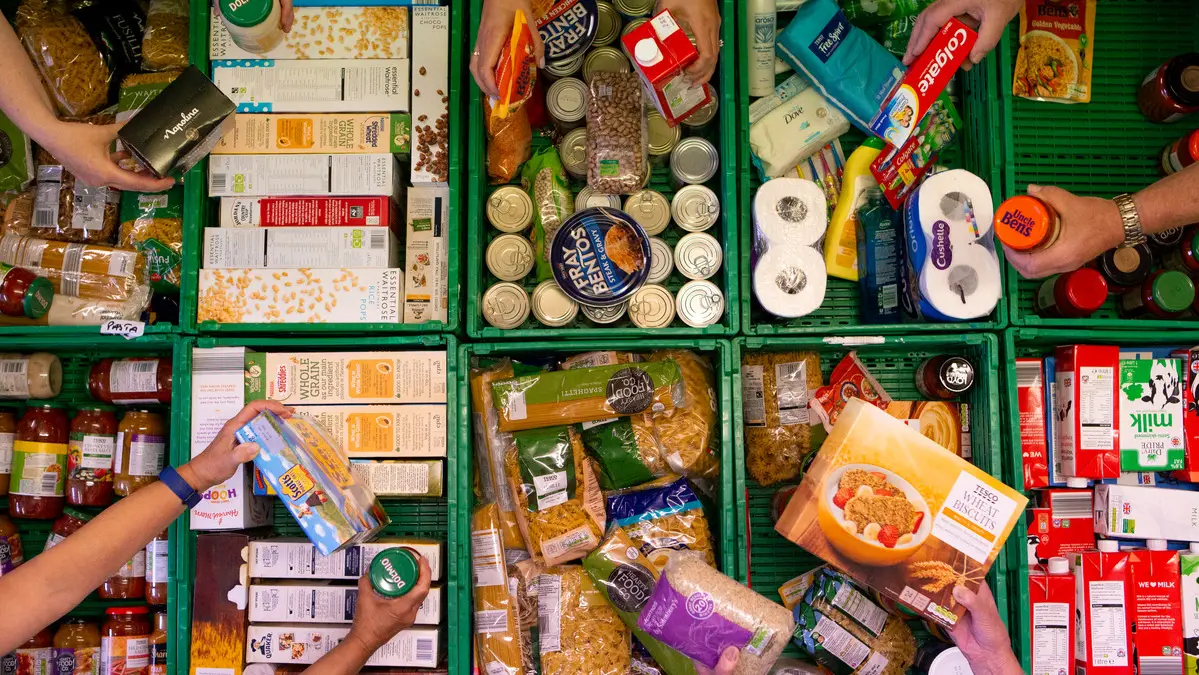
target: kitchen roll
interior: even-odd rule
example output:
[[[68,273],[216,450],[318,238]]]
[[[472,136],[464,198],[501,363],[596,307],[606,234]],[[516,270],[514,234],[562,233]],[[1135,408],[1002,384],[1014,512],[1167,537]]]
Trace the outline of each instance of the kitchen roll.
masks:
[[[765,310],[781,318],[795,318],[807,315],[819,309],[825,297],[828,276],[823,256],[815,249],[809,246],[785,245],[772,247],[759,257],[753,271],[753,284],[755,296]]]
[[[813,181],[797,178],[778,178],[762,184],[755,195],[753,212],[754,218],[755,244],[760,253],[774,246],[791,245],[814,246],[821,240],[828,226],[827,200],[822,189]]]

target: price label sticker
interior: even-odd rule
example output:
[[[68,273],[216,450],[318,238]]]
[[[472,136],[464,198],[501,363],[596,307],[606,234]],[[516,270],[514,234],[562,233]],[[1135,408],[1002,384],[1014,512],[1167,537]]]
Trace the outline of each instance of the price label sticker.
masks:
[[[141,321],[117,320],[107,320],[101,327],[101,334],[106,335],[119,335],[127,339],[133,339],[144,335],[145,327],[145,323]]]

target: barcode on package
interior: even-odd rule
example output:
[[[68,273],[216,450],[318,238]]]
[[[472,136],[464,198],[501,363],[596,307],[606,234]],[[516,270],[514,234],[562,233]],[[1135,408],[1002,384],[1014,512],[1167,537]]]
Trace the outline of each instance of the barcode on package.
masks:
[[[383,229],[378,229],[376,230],[371,230],[370,233],[369,245],[372,250],[381,250],[385,248],[387,231]]]
[[[224,194],[227,190],[228,181],[227,180],[228,175],[224,173],[215,173],[211,175],[211,188],[210,192],[216,194]]]
[[[475,587],[503,586],[505,582],[504,570],[498,547],[500,536],[498,530],[491,529],[472,534],[472,563]]]
[[[777,402],[781,425],[786,426],[809,424],[808,405],[808,392],[806,368],[806,361],[783,363],[776,365],[776,386]]]
[[[416,661],[423,662],[431,661],[435,658],[434,647],[434,640],[430,639],[418,639],[416,642]]]
[[[898,286],[895,284],[889,284],[884,286],[880,287],[879,291],[878,300],[881,310],[889,310],[898,306]]]
[[[66,296],[78,297],[82,278],[81,267],[84,248],[82,244],[74,243],[66,245],[63,255],[61,282],[61,293]]]
[[[544,574],[539,576],[538,585],[538,624],[540,639],[540,653],[545,654],[560,651],[560,627],[561,614],[560,610],[561,580],[559,576],[550,574]]]
[[[508,629],[508,623],[507,618],[508,614],[506,610],[484,610],[475,612],[476,632],[480,634],[505,633]]]
[[[1018,387],[1024,387],[1029,388],[1034,387],[1038,388],[1042,386],[1042,366],[1041,361],[1037,360],[1025,361],[1027,360],[1016,360],[1016,381]]]
[[[47,472],[42,474],[40,481],[41,481],[40,490],[39,494],[46,495],[54,495],[58,478],[58,473],[51,473]]]

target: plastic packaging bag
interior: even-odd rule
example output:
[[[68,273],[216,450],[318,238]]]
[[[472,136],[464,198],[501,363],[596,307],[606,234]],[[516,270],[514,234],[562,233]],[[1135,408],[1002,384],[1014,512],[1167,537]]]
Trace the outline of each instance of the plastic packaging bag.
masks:
[[[505,359],[482,367],[472,367],[470,373],[471,401],[477,469],[475,476],[478,482],[482,499],[487,502],[494,502],[498,507],[503,536],[503,543],[506,550],[522,550],[527,547],[520,531],[515,513],[515,503],[510,485],[506,479],[504,470],[505,454],[514,442],[511,434],[498,431],[498,414],[490,394],[492,381],[514,377],[514,370],[512,361]]]
[[[522,664],[515,584],[510,584],[501,540],[499,512],[496,504],[492,503],[477,508],[472,516],[471,535],[472,583],[474,602],[474,618],[477,654],[488,675],[517,675],[522,672]]]
[[[561,226],[574,212],[574,198],[569,185],[566,172],[556,148],[552,145],[541,149],[530,158],[521,171],[521,184],[534,203],[534,215],[531,236],[534,247],[538,282],[553,278],[552,268],[549,259],[549,250],[555,234]]]
[[[532,132],[524,105],[531,97],[536,81],[536,67],[532,44],[532,31],[522,10],[515,13],[513,29],[496,66],[495,79],[501,95],[495,100],[483,100],[488,133],[488,173],[495,182],[508,183],[515,177],[520,166],[528,158],[531,147]]]
[[[743,418],[746,447],[746,466],[751,477],[764,487],[793,479],[800,475],[806,460],[812,453],[811,430],[808,405],[809,392],[822,384],[819,356],[813,352],[745,352],[742,361]]]
[[[652,415],[642,414],[584,428],[581,433],[584,445],[598,465],[598,479],[603,490],[615,490],[636,486],[666,474],[666,467],[657,438]]]
[[[24,0],[17,10],[15,20],[16,31],[61,112],[68,117],[83,117],[107,105],[113,72],[82,22],[67,11],[65,3],[60,0]]]
[[[642,188],[649,178],[647,130],[641,84],[636,73],[597,72],[590,81],[590,97],[587,108],[588,148],[588,185],[595,191],[606,194],[630,194]]]
[[[526,110],[521,108],[502,120],[492,120],[488,127],[488,148],[487,165],[488,175],[494,183],[509,183],[516,177],[522,164],[529,159],[532,145],[532,131]],[[489,100],[484,100],[484,112],[486,117],[491,118],[491,106]]]
[[[712,479],[718,476],[720,468],[720,438],[717,427],[717,395],[714,373],[708,360],[691,351],[678,349],[656,351],[648,357],[651,363],[675,363],[679,370],[682,384],[682,397],[675,400],[680,402],[674,410],[664,410],[654,418],[656,434],[668,466],[675,472],[694,479]]]
[[[698,496],[685,478],[669,476],[635,488],[609,493],[607,497],[608,520],[622,529],[657,570],[663,569],[671,557],[681,551],[689,550],[700,554],[707,564],[715,566],[711,530]]]
[[[186,68],[188,64],[188,51],[189,29],[188,4],[186,0],[150,0],[146,23],[146,30],[142,40],[142,67],[146,70],[157,71]]]
[[[137,286],[125,301],[92,300],[59,294],[55,295],[48,313],[37,320],[0,315],[0,325],[19,326],[91,326],[100,325],[111,320],[138,320],[149,305],[150,297],[149,286]]]
[[[850,400],[856,397],[885,411],[892,399],[868,370],[854,352],[850,352],[839,362],[830,375],[828,384],[813,392],[810,407],[819,418],[827,432],[831,432],[838,418]]]
[[[547,568],[538,579],[541,675],[627,675],[630,667],[630,632],[612,607],[595,587],[589,575],[578,565]]]
[[[180,271],[182,256],[182,226],[183,186],[177,186],[166,192],[153,194],[129,192],[122,193],[120,204],[120,217],[121,223],[117,242],[120,247],[141,251],[145,257],[150,283],[155,292],[174,294],[179,292]]]
[[[148,292],[145,288],[145,259],[139,252],[97,245],[51,241],[6,233],[0,240],[0,262],[25,268],[50,280],[56,294],[96,300],[127,302],[135,299]]]
[[[120,196],[120,191],[104,186],[90,186],[78,180],[55,158],[43,149],[37,148],[37,177],[30,229],[26,234],[51,240],[103,244],[111,244],[117,228]],[[111,115],[95,116],[95,123],[111,123],[113,119]]]

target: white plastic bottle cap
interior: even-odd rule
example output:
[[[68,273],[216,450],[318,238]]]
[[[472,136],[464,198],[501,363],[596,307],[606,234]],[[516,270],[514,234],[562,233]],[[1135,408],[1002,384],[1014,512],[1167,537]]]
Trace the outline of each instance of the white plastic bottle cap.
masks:
[[[634,56],[638,63],[643,66],[651,66],[656,64],[662,60],[662,55],[655,41],[651,38],[647,38],[638,42],[634,49]]]
[[[1117,541],[1113,540],[1101,540],[1097,542],[1097,548],[1100,552],[1111,553],[1119,552],[1119,545]]]
[[[1168,544],[1166,540],[1162,539],[1150,539],[1146,541],[1146,548],[1150,551],[1162,551],[1167,550]]]
[[[1053,557],[1048,560],[1048,573],[1052,575],[1060,575],[1069,573],[1070,569],[1069,561],[1064,557]]]
[[[1083,489],[1088,487],[1088,479],[1079,477],[1067,477],[1065,483],[1067,488]]]
[[[1199,542],[1193,542],[1189,544],[1189,552],[1192,553],[1199,554]]]

